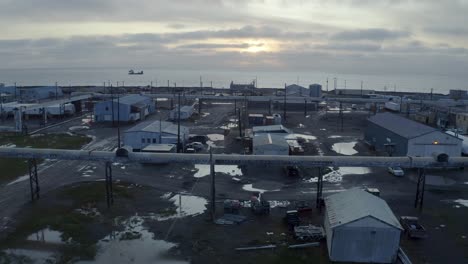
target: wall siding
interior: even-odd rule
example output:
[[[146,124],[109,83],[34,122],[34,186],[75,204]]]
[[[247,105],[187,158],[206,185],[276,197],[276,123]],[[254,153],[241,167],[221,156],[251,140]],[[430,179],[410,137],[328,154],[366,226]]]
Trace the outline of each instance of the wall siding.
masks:
[[[368,125],[365,131],[364,135],[364,139],[370,144],[375,147],[376,151],[386,151],[384,144],[388,144],[387,138],[390,138],[392,143],[395,143],[395,150],[392,156],[407,156],[407,145],[408,141],[407,139],[396,134],[390,131],[371,122],[368,122]]]

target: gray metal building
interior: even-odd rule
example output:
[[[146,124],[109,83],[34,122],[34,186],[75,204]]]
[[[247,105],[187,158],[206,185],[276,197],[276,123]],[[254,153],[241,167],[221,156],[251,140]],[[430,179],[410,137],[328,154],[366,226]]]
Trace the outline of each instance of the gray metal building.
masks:
[[[123,96],[117,99],[100,102],[95,105],[94,108],[95,122],[108,122],[113,120],[116,121],[120,118],[120,121],[125,122],[132,122],[140,120],[144,120],[147,116],[155,111],[155,105],[153,101],[150,97],[144,96],[137,94],[133,94],[129,95]]]
[[[442,132],[437,129],[417,122],[398,115],[386,112],[387,113],[380,113],[368,118],[368,125],[365,131],[364,136],[365,141],[379,151],[392,152],[392,156],[416,156],[425,157],[443,154],[454,157],[461,156],[462,140],[458,138]]]
[[[385,201],[378,197],[360,189],[355,188],[326,197],[325,202],[326,208],[324,222],[329,256],[332,261],[345,262],[376,263],[393,263],[396,259],[399,247],[402,228],[397,219]]]
[[[123,141],[124,145],[132,147],[133,151],[139,151],[152,144],[177,144],[177,136],[178,132],[177,125],[169,122],[161,121],[146,121],[140,123],[129,129],[123,133]],[[180,126],[180,141],[183,145],[188,139],[189,135],[189,129],[184,126]]]
[[[194,106],[192,105],[188,105],[184,106],[181,106],[180,111],[180,119],[183,120],[189,119],[193,114],[194,112]],[[170,111],[169,115],[169,119],[172,120],[177,120],[178,116],[178,108],[177,106],[172,110]]]
[[[260,134],[254,136],[252,140],[253,148],[253,155],[289,155],[289,145],[285,138],[285,134],[273,134],[266,133]]]

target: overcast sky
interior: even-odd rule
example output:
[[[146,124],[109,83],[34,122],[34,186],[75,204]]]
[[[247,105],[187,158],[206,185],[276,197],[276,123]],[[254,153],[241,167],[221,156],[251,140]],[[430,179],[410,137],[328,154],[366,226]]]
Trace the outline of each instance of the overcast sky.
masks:
[[[468,74],[468,0],[238,0],[192,0],[188,1],[164,0],[142,0],[138,1],[106,0],[0,0],[0,50],[1,68],[100,67],[156,67],[166,69],[218,69],[252,71],[318,71],[340,73],[371,74],[434,74],[464,76]]]

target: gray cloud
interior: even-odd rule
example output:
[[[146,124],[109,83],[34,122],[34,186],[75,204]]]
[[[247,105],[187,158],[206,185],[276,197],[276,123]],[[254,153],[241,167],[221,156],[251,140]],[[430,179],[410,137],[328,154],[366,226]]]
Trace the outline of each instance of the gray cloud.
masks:
[[[411,35],[409,32],[405,31],[389,30],[381,28],[374,28],[370,29],[364,29],[344,31],[337,33],[332,36],[332,39],[348,41],[353,40],[363,40],[380,41],[392,39],[398,39],[408,37]]]

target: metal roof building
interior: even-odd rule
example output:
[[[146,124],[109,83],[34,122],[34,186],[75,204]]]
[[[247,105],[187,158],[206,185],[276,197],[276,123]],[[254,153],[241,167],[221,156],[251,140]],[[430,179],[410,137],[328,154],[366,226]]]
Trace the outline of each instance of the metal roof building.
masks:
[[[192,105],[187,105],[185,106],[181,106],[180,111],[180,118],[181,120],[185,120],[189,118],[193,115],[194,111],[194,106]],[[178,108],[177,106],[172,110],[170,111],[169,115],[169,119],[172,120],[177,120],[178,116]]]
[[[178,130],[177,125],[170,122],[161,121],[146,121],[138,124],[131,128],[127,130],[123,133],[123,139],[124,145],[132,147],[134,151],[139,151],[152,144],[177,144],[177,138]],[[183,145],[188,138],[190,133],[188,128],[184,126],[180,126],[180,141]]]
[[[254,135],[264,133],[280,133],[287,134],[291,133],[291,131],[283,126],[284,125],[269,125],[267,126],[254,126],[252,129]]]
[[[387,204],[384,200],[363,190],[356,188],[332,195],[325,198],[326,212],[325,210],[324,225],[326,234],[329,256],[332,261],[347,262],[376,263],[393,263],[396,259],[399,247],[402,228],[397,219]]]
[[[151,113],[155,112],[155,105],[153,101],[150,97],[144,96],[137,94],[132,94],[130,95],[126,95],[119,98],[114,98],[113,100],[109,100],[97,103],[94,108],[95,121],[100,122],[108,122],[113,120],[116,121],[120,118],[120,121],[125,122],[133,122],[138,120],[142,120]]]
[[[364,136],[365,141],[379,151],[391,152],[393,156],[419,156],[423,157],[444,154],[451,156],[461,156],[462,140],[442,132],[437,129],[417,122],[398,115],[386,112],[387,113],[380,113],[368,118],[368,125],[365,131]]]
[[[289,155],[289,145],[285,138],[285,134],[277,134],[263,133],[254,136],[252,141],[253,147],[253,155]]]

